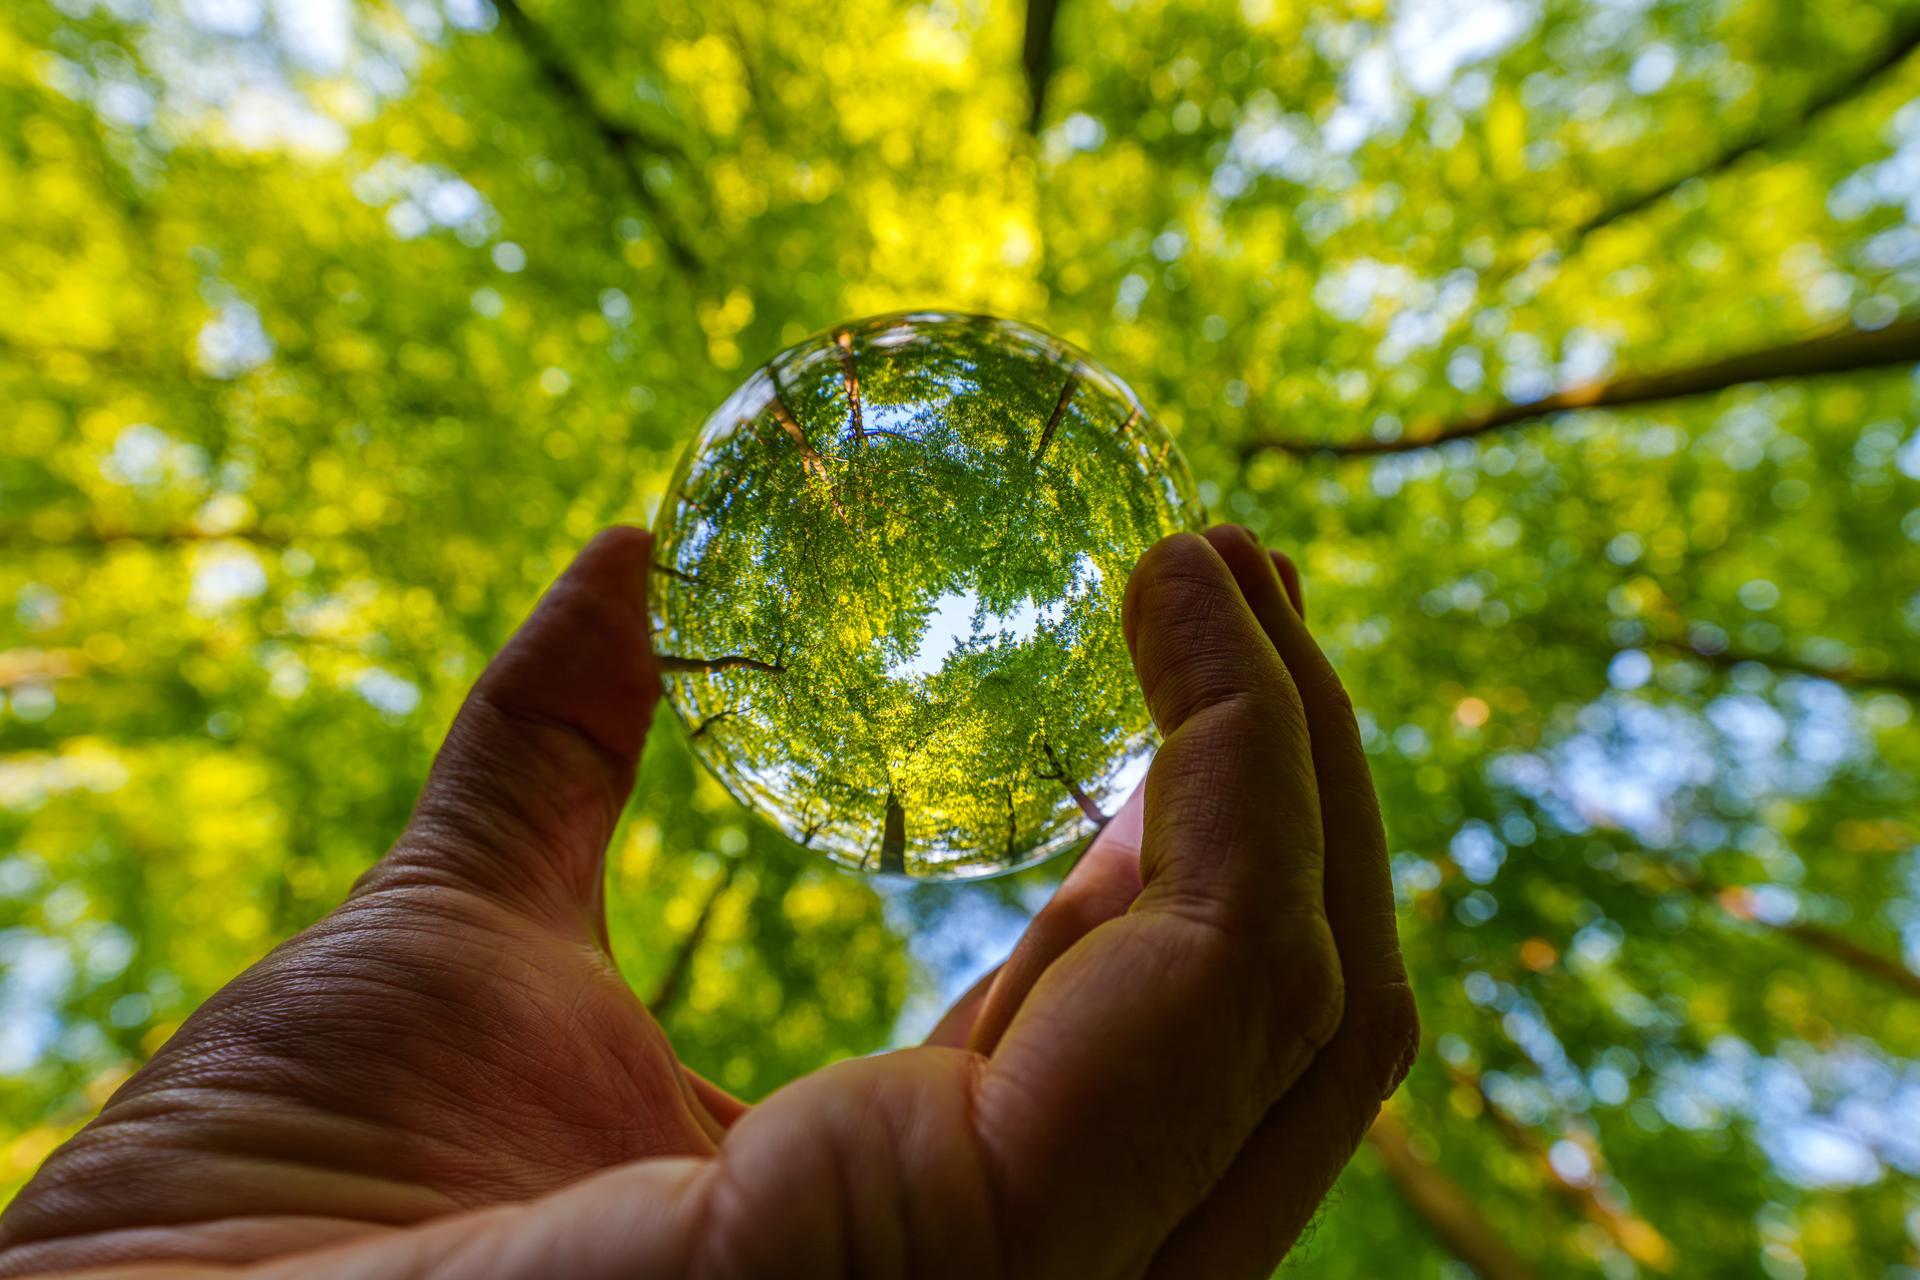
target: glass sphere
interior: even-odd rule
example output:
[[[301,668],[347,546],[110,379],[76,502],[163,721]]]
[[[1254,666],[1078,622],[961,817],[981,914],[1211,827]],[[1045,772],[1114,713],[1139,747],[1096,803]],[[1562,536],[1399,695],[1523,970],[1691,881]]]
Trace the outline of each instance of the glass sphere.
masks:
[[[915,312],[848,324],[794,346],[759,369],[708,419],[682,458],[657,520],[650,609],[669,702],[687,728],[694,752],[733,795],[806,849],[861,871],[929,879],[1010,872],[1075,845],[1100,827],[1143,775],[1156,739],[1121,630],[1123,588],[1136,559],[1163,535],[1202,523],[1186,464],[1128,387],[1068,344],[1023,325],[986,317]]]

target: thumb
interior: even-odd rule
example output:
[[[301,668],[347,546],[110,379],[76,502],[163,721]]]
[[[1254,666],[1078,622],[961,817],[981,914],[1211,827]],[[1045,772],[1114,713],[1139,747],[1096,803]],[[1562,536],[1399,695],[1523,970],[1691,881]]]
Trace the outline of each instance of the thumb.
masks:
[[[440,883],[480,891],[556,921],[586,921],[596,935],[603,933],[600,910],[604,851],[629,793],[661,684],[651,653],[646,595],[652,538],[641,530],[616,526],[597,535],[552,587],[471,690],[440,751],[405,835],[359,887],[362,892],[402,882]]]

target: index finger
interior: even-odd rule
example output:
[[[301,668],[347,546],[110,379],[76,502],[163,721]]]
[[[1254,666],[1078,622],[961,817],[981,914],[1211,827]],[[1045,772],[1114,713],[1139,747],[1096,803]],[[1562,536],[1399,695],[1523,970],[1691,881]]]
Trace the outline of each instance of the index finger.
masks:
[[[977,1122],[1014,1250],[1040,1264],[1096,1275],[1144,1268],[1158,1244],[1221,1176],[1254,1126],[1333,1034],[1343,1010],[1339,966],[1320,888],[1324,855],[1305,715],[1298,692],[1226,563],[1203,538],[1178,534],[1149,550],[1129,583],[1125,619],[1137,674],[1165,741],[1148,775],[1139,896],[1130,912],[1097,927],[1046,969],[985,1066],[976,1094]]]

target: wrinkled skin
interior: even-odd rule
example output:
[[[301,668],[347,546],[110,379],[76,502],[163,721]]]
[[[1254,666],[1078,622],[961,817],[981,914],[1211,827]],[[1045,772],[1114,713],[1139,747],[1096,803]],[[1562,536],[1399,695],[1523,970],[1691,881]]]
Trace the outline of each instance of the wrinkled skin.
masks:
[[[406,832],[338,909],[221,990],[46,1164],[0,1220],[0,1276],[73,1269],[124,1276],[303,1275],[386,1277],[1264,1276],[1292,1244],[1412,1059],[1418,1030],[1398,951],[1383,836],[1350,703],[1305,627],[1292,564],[1229,526],[1167,539],[1143,557],[1128,586],[1125,627],[1137,674],[1165,740],[1145,784],[1035,919],[1009,961],[951,1010],[927,1045],[824,1068],[749,1108],[687,1070],[607,955],[601,897],[603,851],[629,791],[658,688],[643,609],[650,540],[637,530],[612,529],[590,544],[485,674],[456,720]]]

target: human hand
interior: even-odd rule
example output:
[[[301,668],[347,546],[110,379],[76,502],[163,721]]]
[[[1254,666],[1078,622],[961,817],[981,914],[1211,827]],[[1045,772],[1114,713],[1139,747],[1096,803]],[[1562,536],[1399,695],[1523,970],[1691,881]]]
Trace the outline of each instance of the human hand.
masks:
[[[1126,629],[1142,684],[1166,739],[1144,790],[1082,861],[994,981],[947,1019],[929,1046],[836,1065],[784,1088],[751,1112],[685,1071],[605,956],[599,859],[627,790],[658,684],[645,642],[645,535],[619,530],[596,539],[480,682],[450,735],[407,833],[341,908],[213,998],[21,1195],[0,1225],[0,1273],[150,1259],[262,1261],[260,1273],[375,1277],[569,1275],[1264,1275],[1300,1230],[1410,1060],[1416,1027],[1397,953],[1382,837],[1351,712],[1281,582],[1292,568],[1231,527],[1167,540],[1146,555],[1129,585]]]
[[[650,1155],[709,1155],[741,1106],[680,1068],[660,1028],[621,979],[607,953],[601,897],[603,852],[626,798],[659,691],[644,608],[650,540],[637,530],[613,529],[593,541],[484,674],[452,726],[406,832],[337,909],[216,993],[112,1099],[98,1119],[52,1157],[0,1220],[0,1274],[128,1257],[260,1258],[491,1203],[534,1197],[601,1169]]]

